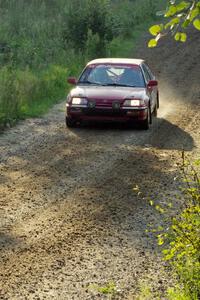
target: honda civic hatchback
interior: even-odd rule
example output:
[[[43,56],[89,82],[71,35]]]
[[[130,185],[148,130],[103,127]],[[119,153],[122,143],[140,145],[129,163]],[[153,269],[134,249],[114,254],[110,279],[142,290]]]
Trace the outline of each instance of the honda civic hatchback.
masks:
[[[84,121],[104,121],[137,122],[144,129],[148,129],[152,121],[152,115],[157,116],[157,110],[159,107],[159,98],[158,83],[149,67],[144,60],[138,59],[122,59],[108,58],[106,59],[97,59],[89,62],[84,69],[78,79],[72,77],[68,78],[68,83],[75,85],[75,86],[69,93],[67,97],[66,110],[66,123],[67,127],[73,127],[77,125],[77,123]]]

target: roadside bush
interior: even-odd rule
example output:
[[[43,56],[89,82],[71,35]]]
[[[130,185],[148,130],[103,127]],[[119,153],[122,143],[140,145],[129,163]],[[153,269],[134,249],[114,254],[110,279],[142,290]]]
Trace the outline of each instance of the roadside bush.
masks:
[[[111,14],[112,7],[111,6],[111,2],[107,0],[76,0],[70,2],[68,7],[65,12],[65,20],[66,18],[64,33],[65,33],[64,38],[66,42],[70,41],[73,47],[77,50],[87,50],[87,45],[88,35],[91,31],[94,36],[98,36],[99,42],[103,48],[107,40],[112,40],[113,36],[111,24],[112,15]]]
[[[9,121],[13,119],[17,119],[19,117],[20,103],[18,98],[16,94],[17,89],[16,80],[16,72],[9,67],[3,67],[0,72],[0,123],[5,124]]]
[[[183,161],[181,169],[183,182],[181,190],[182,194],[181,203],[179,210],[172,208],[170,215],[166,210],[166,208],[161,207],[158,205],[155,206],[159,212],[166,215],[167,222],[169,223],[169,218],[168,214],[172,217],[169,226],[164,228],[158,229],[159,233],[158,236],[158,244],[164,247],[163,254],[164,260],[169,263],[174,273],[174,281],[176,282],[175,286],[168,289],[166,298],[172,300],[196,300],[200,299],[200,180],[199,176],[200,172],[199,168],[200,164],[200,160],[195,161],[193,165],[186,159],[183,152]]]
[[[55,65],[51,65],[49,68],[39,73],[35,73],[29,69],[23,70],[14,70],[9,67],[5,67],[1,69],[0,74],[0,117],[1,123],[11,122],[12,119],[18,119],[23,118],[27,116],[36,116],[46,111],[46,109],[54,103],[56,99],[59,100],[65,95],[66,85],[67,69],[63,67]]]
[[[94,33],[90,30],[88,30],[88,34],[86,44],[86,58],[89,60],[91,60],[97,57],[101,57],[105,56],[105,47],[103,47],[102,42],[101,40],[100,42],[100,38],[98,34],[99,33],[93,34]]]
[[[124,38],[131,37],[136,26],[143,24],[147,24],[150,21],[155,20],[156,16],[156,12],[164,7],[163,1],[157,0],[133,0],[135,1],[123,0],[125,1],[116,0],[115,5],[113,9],[114,13],[113,14],[112,27],[113,35],[116,36],[116,35],[126,37]]]
[[[200,160],[194,162],[194,166],[185,158],[183,153],[183,162],[182,169],[183,179],[186,186],[183,190],[184,200],[183,207],[180,213],[175,217],[173,217],[170,231],[167,235],[170,241],[169,247],[163,251],[165,260],[170,261],[177,275],[179,286],[168,290],[169,299],[193,299],[195,300],[200,299],[200,185],[199,170]],[[181,294],[183,298],[179,298]]]

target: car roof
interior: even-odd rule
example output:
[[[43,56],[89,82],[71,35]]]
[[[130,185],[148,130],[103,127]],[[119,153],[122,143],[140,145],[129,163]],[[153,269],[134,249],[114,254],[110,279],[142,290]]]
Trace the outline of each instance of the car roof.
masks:
[[[96,59],[89,62],[88,62],[87,66],[93,64],[125,64],[136,65],[140,65],[145,61],[142,59],[138,59],[122,58],[99,58],[101,59]]]

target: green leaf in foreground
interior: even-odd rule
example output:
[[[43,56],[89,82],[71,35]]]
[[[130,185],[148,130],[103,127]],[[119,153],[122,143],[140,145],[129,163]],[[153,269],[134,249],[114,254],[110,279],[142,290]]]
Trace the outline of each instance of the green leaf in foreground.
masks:
[[[171,5],[165,15],[165,17],[170,17],[176,14],[177,10],[175,5]]]
[[[187,38],[187,37],[186,33],[177,32],[174,37],[176,41],[185,42],[186,42]]]
[[[159,39],[166,36],[170,34],[173,36],[176,41],[182,42],[186,42],[187,38],[187,33],[184,32],[186,28],[187,28],[192,24],[196,29],[200,31],[200,1],[196,0],[188,0],[184,1],[178,0],[168,0],[169,5],[167,5],[164,16],[167,20],[160,24],[152,26],[149,30],[152,35],[157,37],[154,39],[158,42]],[[153,39],[149,43],[149,47],[156,47],[156,43]],[[163,12],[158,12],[156,15],[161,16]],[[181,30],[183,32],[177,32],[177,30]]]
[[[200,30],[200,19],[196,19],[193,23],[194,27],[198,30]]]
[[[179,24],[180,20],[180,18],[178,17],[173,18],[170,22],[169,22],[165,25],[165,29],[167,29],[169,27],[173,28],[176,24]]]
[[[155,39],[151,39],[148,44],[149,49],[150,48],[153,48],[157,46],[157,40]]]
[[[190,25],[190,20],[188,19],[186,20],[182,23],[181,27],[185,29],[186,28]]]
[[[180,39],[180,32],[177,32],[174,37],[176,41],[179,41]]]
[[[176,7],[178,13],[179,12],[183,10],[188,8],[190,5],[190,3],[185,1],[180,2]]]
[[[198,7],[197,7],[192,10],[191,11],[189,15],[190,22],[191,21],[193,21],[195,17],[196,18],[199,14],[200,12]]]
[[[181,37],[180,41],[182,42],[186,42],[187,38],[187,34],[185,33],[181,33]]]
[[[154,36],[156,36],[162,31],[163,27],[163,25],[153,25],[153,26],[149,28],[149,32]]]

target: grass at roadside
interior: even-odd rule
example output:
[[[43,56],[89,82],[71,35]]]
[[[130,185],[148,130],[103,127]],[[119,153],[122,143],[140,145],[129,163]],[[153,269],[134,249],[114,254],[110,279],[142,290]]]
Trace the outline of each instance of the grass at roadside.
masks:
[[[0,121],[3,122],[19,119],[19,118],[34,117],[46,112],[46,111],[55,101],[55,99],[59,99],[63,97],[64,93],[63,92],[66,88],[66,78],[68,70],[60,66],[53,65],[46,70],[39,73],[34,72],[28,69],[23,71],[12,69],[5,67],[1,69],[0,76],[0,92],[1,106]]]

